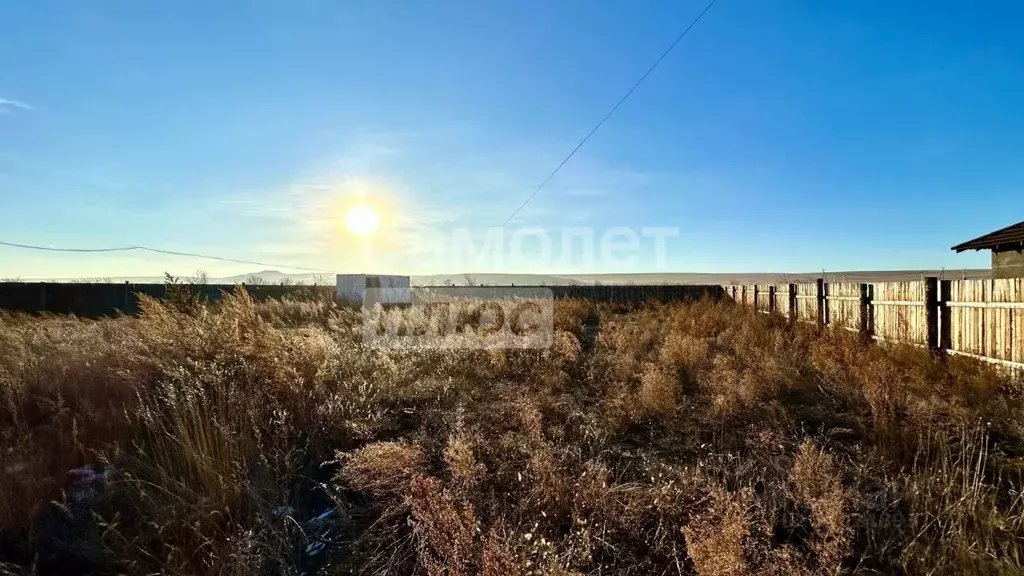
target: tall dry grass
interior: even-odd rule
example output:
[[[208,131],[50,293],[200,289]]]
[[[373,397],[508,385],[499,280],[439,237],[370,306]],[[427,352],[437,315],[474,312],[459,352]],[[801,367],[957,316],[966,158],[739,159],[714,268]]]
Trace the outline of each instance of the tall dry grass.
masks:
[[[704,574],[1018,574],[1024,564],[1024,438],[1021,385],[969,360],[936,358],[914,348],[870,346],[848,333],[821,332],[721,302],[618,308],[582,301],[558,302],[553,346],[543,350],[385,350],[362,345],[358,312],[313,299],[257,303],[241,292],[217,303],[144,300],[140,317],[97,320],[2,315],[0,323],[0,574],[246,574]]]

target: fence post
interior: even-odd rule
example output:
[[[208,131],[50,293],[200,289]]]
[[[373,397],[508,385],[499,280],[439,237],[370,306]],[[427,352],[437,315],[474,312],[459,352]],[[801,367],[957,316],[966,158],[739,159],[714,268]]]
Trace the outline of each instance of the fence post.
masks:
[[[867,283],[860,283],[860,332],[868,337],[874,334],[873,311],[871,304],[872,295],[871,292],[871,285]]]
[[[747,286],[745,285],[741,285],[740,290],[741,298],[740,303],[744,305],[746,305],[746,298]]]
[[[45,282],[40,282],[40,313],[43,313],[47,311],[47,301],[46,286]]]
[[[756,283],[753,287],[753,307],[756,312],[758,309],[759,293],[759,289]]]
[[[817,312],[817,320],[820,327],[828,324],[825,286],[824,280],[820,277],[816,282]]]
[[[930,276],[924,279],[925,293],[925,300],[927,331],[927,344],[929,349],[934,351],[939,349],[938,310],[938,277]]]
[[[944,353],[948,350],[952,348],[951,337],[951,309],[947,304],[951,299],[951,280],[939,280],[939,296],[938,301],[940,326],[939,327],[939,341],[940,351]]]
[[[775,285],[769,285],[769,313],[773,315],[776,310],[776,289]]]
[[[797,286],[795,283],[790,283],[788,286],[789,310],[789,317],[790,321],[795,323],[798,318],[798,309]]]

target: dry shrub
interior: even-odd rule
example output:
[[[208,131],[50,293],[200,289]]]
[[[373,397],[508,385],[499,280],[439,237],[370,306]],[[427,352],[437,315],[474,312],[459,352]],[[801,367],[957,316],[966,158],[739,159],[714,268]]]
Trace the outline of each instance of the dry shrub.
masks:
[[[618,383],[609,386],[601,405],[601,412],[593,434],[602,438],[624,433],[647,418],[647,411],[638,400],[636,393],[626,383]]]
[[[698,375],[707,367],[710,349],[708,340],[674,330],[668,335],[660,351],[660,363],[679,377],[684,382],[696,382]]]
[[[533,510],[562,517],[566,512],[568,503],[565,498],[573,492],[574,479],[565,471],[566,456],[546,442],[528,448],[529,452],[526,467],[522,475],[527,484],[528,497],[525,503]]]
[[[742,576],[749,573],[748,564],[744,550],[749,531],[749,509],[752,504],[752,493],[731,494],[718,488],[709,495],[707,509],[683,528],[688,553],[700,576]]]
[[[712,367],[699,383],[699,388],[710,400],[714,413],[726,422],[753,421],[765,421],[778,415],[776,408],[790,387],[766,376],[762,369],[768,367],[769,363],[760,364],[757,369],[744,368],[734,356],[718,356],[712,363]]]
[[[341,475],[344,480],[355,489],[367,491],[381,497],[399,497],[407,492],[410,483],[415,476],[424,472],[426,465],[426,458],[420,448],[412,444],[401,442],[376,442],[349,454],[339,454],[339,458],[345,463]]]
[[[466,491],[471,490],[477,482],[486,472],[484,465],[478,462],[474,454],[472,441],[466,434],[462,433],[450,437],[447,445],[444,450],[443,457],[451,476],[452,484]]]
[[[416,537],[420,564],[429,576],[466,576],[476,573],[476,518],[472,505],[458,500],[450,491],[443,489],[440,481],[432,477],[417,476],[411,480],[408,493],[408,501],[411,511],[413,532]]]
[[[676,407],[676,379],[662,369],[652,365],[643,373],[640,391],[640,401],[647,413],[652,415],[667,416],[674,414]]]
[[[822,573],[835,573],[839,571],[842,560],[850,553],[851,541],[851,532],[847,523],[847,514],[849,507],[849,496],[843,484],[840,467],[832,456],[821,451],[809,439],[802,443],[796,456],[790,478],[794,488],[796,497],[810,508],[813,534],[810,544]]]
[[[535,444],[543,441],[544,437],[543,418],[543,414],[538,408],[535,402],[530,400],[521,400],[516,402],[512,406],[513,414],[525,437],[528,441]]]
[[[559,299],[554,305],[554,326],[556,330],[568,332],[579,337],[583,336],[587,318],[597,314],[597,307],[594,302],[584,299],[573,298],[575,299]]]
[[[824,336],[811,344],[811,359],[815,369],[819,371],[825,384],[838,391],[861,394],[871,410],[871,417],[878,427],[892,426],[902,413],[906,412],[911,393],[921,390],[917,364],[927,361],[928,355],[908,346],[870,346],[854,335],[841,331],[827,331]]]
[[[672,310],[674,314],[672,320],[673,329],[682,333],[689,334],[699,338],[712,338],[729,331],[739,325],[746,322],[765,322],[765,318],[745,307],[733,305],[725,300],[715,301],[708,299],[703,299],[684,306],[676,307]]]
[[[669,315],[659,306],[648,307],[632,312],[628,321],[620,317],[603,318],[597,340],[599,355],[607,363],[610,377],[615,380],[626,381],[636,381],[637,375],[642,374],[643,365],[651,359],[660,346],[668,325]]]
[[[652,455],[643,455],[630,479],[615,476],[625,474],[627,470],[597,461],[588,461],[580,472],[568,469],[565,474],[576,478],[568,492],[574,503],[567,517],[572,520],[570,532],[559,541],[560,557],[566,566],[586,571],[613,558],[616,565],[641,571],[656,571],[685,563],[686,544],[681,531],[666,527],[686,525],[702,507],[702,500],[708,491],[708,479],[692,469],[662,462]]]
[[[557,363],[560,369],[573,364],[579,361],[582,353],[582,347],[578,338],[573,334],[566,331],[559,330],[555,332],[553,342],[551,347],[545,351],[544,355],[546,360]]]
[[[787,332],[774,326],[764,315],[721,304],[698,303],[684,308],[676,314],[672,330],[666,338],[660,354],[660,364],[669,366],[680,377],[688,391],[695,387],[708,398],[717,414],[728,419],[735,417],[763,418],[765,409],[780,400],[794,388],[803,386],[805,381],[802,371],[806,370],[804,356],[794,345],[794,338]]]
[[[506,539],[497,528],[492,527],[484,540],[482,554],[480,575],[485,576],[525,576],[521,560],[508,543]]]

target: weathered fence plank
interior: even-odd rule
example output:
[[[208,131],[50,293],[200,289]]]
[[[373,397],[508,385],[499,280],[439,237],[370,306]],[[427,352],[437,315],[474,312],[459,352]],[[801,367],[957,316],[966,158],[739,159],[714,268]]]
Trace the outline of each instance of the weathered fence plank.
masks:
[[[797,320],[813,322],[820,322],[820,300],[818,292],[818,286],[815,284],[797,284]]]
[[[927,338],[928,349],[937,350],[939,346],[938,313],[938,281],[937,277],[928,277],[924,279],[925,300],[925,311]]]
[[[773,307],[772,299],[774,295],[773,292],[773,286],[768,284],[762,284],[754,286],[758,298],[757,303],[757,310],[764,312],[770,312]]]
[[[834,282],[828,282],[826,289],[827,323],[831,325],[854,330],[861,330],[861,298],[860,285],[856,283]]]

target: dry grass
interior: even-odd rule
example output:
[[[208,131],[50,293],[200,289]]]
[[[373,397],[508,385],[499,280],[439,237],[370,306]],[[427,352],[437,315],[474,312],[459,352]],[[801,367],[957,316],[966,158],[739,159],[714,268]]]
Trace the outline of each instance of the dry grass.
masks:
[[[484,574],[494,576],[596,574],[1018,574],[1024,572],[1024,403],[1021,386],[970,360],[938,359],[914,348],[869,346],[852,335],[793,325],[727,303],[703,302],[625,309],[565,300],[556,305],[554,345],[546,350],[382,350],[362,345],[358,312],[313,299],[255,303],[242,292],[219,303],[145,301],[140,317],[91,320],[0,315],[0,574]]]
[[[749,527],[748,509],[751,505],[752,497],[748,490],[735,495],[722,490],[715,490],[709,496],[710,504],[689,523],[683,529],[690,556],[699,574],[703,576],[740,576],[750,573],[746,551],[748,547]]]

